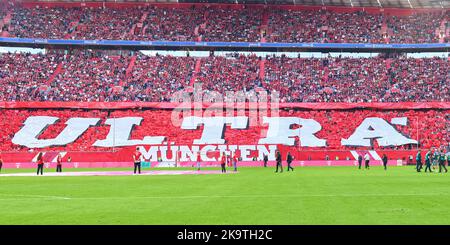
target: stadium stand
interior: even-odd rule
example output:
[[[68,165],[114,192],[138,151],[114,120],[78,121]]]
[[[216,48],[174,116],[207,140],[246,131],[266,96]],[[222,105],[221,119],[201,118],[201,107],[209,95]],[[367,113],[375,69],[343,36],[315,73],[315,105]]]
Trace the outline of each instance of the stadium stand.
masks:
[[[331,8],[326,10],[322,9],[317,10],[280,8],[249,8],[209,5],[202,6],[188,5],[173,6],[165,5],[157,7],[150,6],[110,8],[94,7],[89,8],[71,7],[55,7],[17,6],[12,9],[12,20],[3,30],[11,37],[18,37],[63,39],[148,40],[189,41],[264,42],[290,42],[373,43],[412,43],[416,42],[431,43],[437,43],[446,41],[448,37],[447,25],[449,13],[444,11],[412,12],[406,15],[402,12],[393,12],[385,13],[364,11],[360,9],[336,10]]]
[[[363,149],[392,150],[390,156],[404,157],[419,147],[425,149],[447,145],[450,139],[450,112],[448,107],[426,107],[427,103],[448,104],[450,97],[449,57],[413,58],[399,52],[374,54],[370,58],[340,57],[305,58],[268,55],[246,55],[239,53],[224,55],[195,56],[147,55],[135,50],[119,50],[110,46],[92,50],[68,45],[63,47],[46,46],[45,54],[11,53],[0,54],[0,85],[1,123],[0,152],[27,153],[32,149],[13,144],[11,140],[29,116],[54,116],[60,119],[57,123],[46,128],[38,139],[55,138],[65,126],[65,122],[72,117],[94,117],[102,119],[98,125],[90,128],[72,144],[42,149],[54,152],[116,152],[112,149],[92,146],[96,140],[105,139],[110,129],[105,123],[106,118],[129,117],[143,117],[142,125],[135,126],[129,139],[140,139],[149,135],[162,135],[166,137],[164,144],[191,145],[193,140],[201,137],[202,128],[187,131],[171,124],[172,109],[168,103],[177,92],[186,91],[191,94],[196,83],[202,85],[203,95],[223,94],[228,91],[249,93],[255,91],[280,92],[280,102],[292,105],[290,109],[280,111],[281,116],[312,118],[320,123],[321,129],[315,136],[327,140],[326,148],[300,146],[297,138],[294,150],[313,151],[318,160],[324,160],[328,150],[337,152],[332,157],[354,159],[350,151],[362,148],[342,146],[341,139],[349,137],[363,120],[369,117],[379,117],[389,122],[393,118],[408,117],[408,126],[394,125],[396,129],[409,138],[418,140],[419,145],[404,145],[400,147],[379,147],[375,139],[372,146]],[[100,7],[101,2],[83,7],[68,4],[54,5],[50,3],[45,7],[36,7],[33,3],[0,8],[1,37],[54,39],[168,41],[222,41],[231,44],[235,42],[306,42],[329,43],[441,43],[449,41],[449,11],[435,10],[424,11],[376,10],[372,9],[320,7],[314,9],[291,6],[263,8],[240,5],[156,5],[132,7],[125,4],[110,8]],[[241,131],[227,127],[224,137],[228,145],[255,145],[267,130],[267,126],[257,125]],[[390,102],[395,106],[407,102],[424,102],[425,106],[418,108],[412,106],[399,109],[333,109],[331,105],[342,102],[347,105],[357,103]],[[292,108],[296,104],[323,103],[329,107],[319,109]],[[131,103],[137,107],[113,108],[119,102]],[[52,107],[59,102],[84,106]],[[160,105],[162,107],[139,107],[144,104]]]
[[[222,94],[226,91],[247,91],[262,89],[280,92],[280,102],[368,102],[449,101],[450,97],[449,78],[449,58],[384,58],[379,56],[371,58],[301,58],[273,57],[260,58],[255,56],[236,55],[231,57],[213,56],[198,58],[191,57],[149,56],[138,54],[134,59],[134,63],[128,75],[126,74],[132,60],[132,53],[108,55],[105,51],[95,51],[82,50],[63,55],[55,52],[44,55],[4,54],[0,56],[0,61],[3,65],[0,69],[1,89],[0,100],[7,101],[153,101],[158,102],[169,101],[175,92],[192,87],[193,82],[201,83],[204,90],[218,92]],[[264,74],[261,78],[261,62],[264,62]],[[195,70],[197,61],[200,65],[200,70]]]

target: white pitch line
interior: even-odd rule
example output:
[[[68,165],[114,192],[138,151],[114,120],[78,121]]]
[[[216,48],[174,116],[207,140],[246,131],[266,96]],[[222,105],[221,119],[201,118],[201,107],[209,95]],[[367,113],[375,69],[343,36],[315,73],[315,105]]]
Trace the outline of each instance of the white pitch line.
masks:
[[[72,198],[60,196],[56,196],[38,195],[30,195],[12,194],[4,194],[0,193],[0,196],[4,196],[19,197],[26,197],[24,198],[4,198],[0,200],[18,199],[57,199],[68,200],[72,199]]]
[[[43,198],[61,199],[70,200],[82,199],[91,200],[96,200],[119,199],[180,199],[203,198],[269,198],[292,197],[367,197],[390,196],[431,196],[446,195],[450,195],[450,193],[446,194],[440,193],[430,193],[416,194],[412,193],[410,194],[322,194],[300,195],[215,195],[207,196],[209,195],[186,196],[140,196],[118,197],[75,197],[67,198],[69,197],[51,196],[29,195],[9,195],[9,196]]]
[[[210,198],[269,198],[292,197],[374,197],[389,196],[393,197],[400,196],[446,196],[450,195],[450,193],[429,193],[417,194],[413,193],[409,194],[396,194],[391,194],[322,194],[300,195],[215,195],[209,196],[205,195],[189,196],[148,196],[112,197],[68,197],[56,196],[34,195],[20,195],[0,194],[0,196],[27,197],[25,198],[4,198],[0,199],[0,200],[23,199],[51,199],[74,200],[98,200],[121,199],[175,199]]]
[[[75,199],[180,199],[201,198],[269,198],[292,197],[366,197],[391,196],[429,196],[446,195],[450,195],[450,193],[446,194],[438,193],[431,193],[417,194],[411,193],[413,194],[322,194],[300,195],[241,195],[216,195],[208,196],[204,195],[196,196],[153,196],[131,197],[90,197],[72,198]]]

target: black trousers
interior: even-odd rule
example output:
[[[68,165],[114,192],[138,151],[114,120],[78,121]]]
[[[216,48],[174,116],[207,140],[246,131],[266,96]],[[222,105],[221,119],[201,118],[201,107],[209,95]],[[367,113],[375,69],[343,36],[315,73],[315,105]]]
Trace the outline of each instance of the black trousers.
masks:
[[[267,167],[267,161],[264,161],[264,167]]]
[[[225,173],[226,171],[226,164],[224,163],[221,164],[221,169],[222,173]]]
[[[2,169],[2,165],[4,164],[0,163],[0,173]]]
[[[365,160],[365,168],[369,168],[369,160]]]
[[[383,162],[384,169],[387,170],[387,162]]]
[[[37,175],[39,175],[39,172],[42,176],[43,174],[43,165],[45,164],[38,164],[37,167]]]
[[[445,165],[445,161],[439,161],[439,172],[442,172],[442,167],[446,173],[448,171]]]
[[[423,166],[421,162],[422,161],[417,161],[416,164],[416,171],[419,172],[420,172]]]
[[[362,159],[360,162],[358,159],[358,163],[359,169],[361,169],[362,163]]]
[[[430,162],[426,162],[426,164],[425,171],[426,173],[428,168],[429,172],[432,172],[431,167],[431,163]]]
[[[57,165],[56,170],[56,172],[62,172],[62,165]]]
[[[141,162],[135,162],[134,165],[134,172],[135,174],[138,169],[138,173],[141,174]]]
[[[295,170],[293,169],[295,168],[291,167],[291,162],[288,162],[288,167],[287,171],[289,171],[291,169],[293,171]]]
[[[276,171],[277,173],[280,166],[281,171],[279,172],[283,172],[283,167],[281,162],[277,162],[276,165]]]

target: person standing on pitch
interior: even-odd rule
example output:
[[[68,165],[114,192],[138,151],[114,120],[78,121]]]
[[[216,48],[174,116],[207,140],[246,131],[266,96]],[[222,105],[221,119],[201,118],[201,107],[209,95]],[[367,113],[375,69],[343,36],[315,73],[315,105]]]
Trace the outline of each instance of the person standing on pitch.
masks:
[[[421,155],[421,151],[419,149],[418,152],[416,156],[416,170],[417,172],[421,172],[422,167],[423,167]]]
[[[1,173],[3,162],[3,160],[1,156],[0,157],[0,173]]]
[[[370,157],[368,153],[366,153],[364,157],[365,163],[365,169],[369,169],[369,167]]]
[[[449,166],[450,168],[450,153],[447,153],[447,166]]]
[[[425,162],[426,168],[425,166],[425,171],[426,173],[428,168],[429,172],[432,172],[431,168],[432,154],[431,149],[426,153],[425,158]]]
[[[231,153],[233,154],[232,156],[232,160],[235,173],[237,170],[237,165],[238,159],[236,153]]]
[[[433,170],[437,170],[438,164],[439,166],[439,161],[440,155],[437,148],[435,148],[434,151],[432,159],[432,164]]]
[[[358,157],[358,163],[359,169],[361,169],[363,158],[361,154],[359,154]]]
[[[295,168],[291,167],[291,164],[293,160],[293,158],[290,152],[289,151],[287,157],[286,161],[287,159],[287,163],[288,167],[287,170],[288,172],[291,168],[292,171],[294,171],[294,169]]]
[[[141,157],[142,155],[140,151],[139,152],[139,147],[136,147],[136,151],[133,153],[134,169],[134,175],[138,169],[138,173],[141,174]]]
[[[39,175],[39,172],[42,176],[43,174],[43,164],[44,166],[43,154],[41,151],[38,155],[37,160],[37,175]]]
[[[446,157],[443,150],[442,149],[440,153],[439,164],[439,173],[443,172],[442,171],[442,167],[445,171],[446,174],[448,171],[445,165],[445,161]]]
[[[62,158],[60,154],[58,154],[57,159],[56,173],[57,172],[62,172]]]
[[[200,171],[201,163],[200,165],[201,159],[200,154],[201,153],[197,152],[196,159],[196,163],[197,171]]]
[[[264,166],[265,167],[267,167],[268,157],[265,153],[263,156]]]
[[[221,168],[222,173],[226,173],[226,157],[224,153],[221,153],[220,157],[218,158],[220,158]]]
[[[383,154],[382,161],[384,168],[384,170],[387,170],[387,166],[388,158],[386,154]]]
[[[282,158],[281,154],[277,149],[276,154],[276,173],[278,173],[278,170],[279,166],[281,170],[280,173],[284,172],[283,171],[282,162]]]

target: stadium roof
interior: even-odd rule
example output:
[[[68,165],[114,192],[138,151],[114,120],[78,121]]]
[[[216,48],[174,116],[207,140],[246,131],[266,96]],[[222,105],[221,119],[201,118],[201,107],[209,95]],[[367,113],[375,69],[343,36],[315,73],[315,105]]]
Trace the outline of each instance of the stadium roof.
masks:
[[[251,4],[270,4],[277,5],[281,4],[294,5],[311,5],[336,6],[359,7],[372,7],[395,8],[450,8],[450,0],[105,0],[108,2],[138,2],[171,3],[183,2],[188,3],[228,3]],[[59,2],[103,2],[104,0],[59,0]],[[47,2],[50,0],[38,0],[37,1]]]

